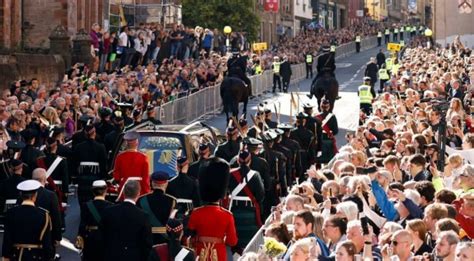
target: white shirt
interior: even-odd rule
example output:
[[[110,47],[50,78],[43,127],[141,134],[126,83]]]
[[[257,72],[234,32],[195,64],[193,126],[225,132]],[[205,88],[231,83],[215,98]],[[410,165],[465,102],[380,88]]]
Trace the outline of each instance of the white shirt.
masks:
[[[130,199],[124,199],[124,202],[128,202],[134,205],[136,205],[136,202]]]
[[[124,32],[122,32],[121,34],[120,32],[118,44],[120,46],[124,46],[122,47],[128,46],[128,35]]]

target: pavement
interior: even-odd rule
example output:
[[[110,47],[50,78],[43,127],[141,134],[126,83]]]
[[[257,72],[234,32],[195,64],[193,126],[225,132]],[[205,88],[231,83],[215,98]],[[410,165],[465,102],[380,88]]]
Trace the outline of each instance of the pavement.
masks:
[[[340,89],[339,94],[342,98],[336,101],[334,110],[339,126],[339,134],[336,136],[338,147],[345,144],[345,134],[349,131],[355,131],[358,124],[358,116],[359,106],[357,94],[357,87],[362,84],[362,80],[365,70],[365,66],[371,57],[378,53],[379,49],[376,47],[336,60],[336,77],[340,85]],[[67,210],[66,221],[66,231],[63,235],[63,239],[57,252],[61,255],[62,260],[73,261],[80,261],[79,252],[73,245],[76,237],[80,220],[79,206],[76,197],[69,197],[70,206]],[[251,100],[248,105],[248,113],[255,115],[258,104],[266,102],[273,111],[275,103],[280,113],[280,122],[289,122],[290,112],[290,93],[278,93],[276,94],[268,93],[259,96]],[[317,102],[315,98],[309,100],[306,94],[308,94],[310,89],[311,79],[306,79],[290,86],[289,91],[297,95],[300,100],[300,105],[303,103],[309,103],[315,106],[314,112],[317,113]],[[226,126],[225,114],[221,114],[208,116],[201,119],[210,125],[216,127],[224,133]],[[3,234],[0,234],[0,243],[3,243]],[[291,115],[297,115],[294,110]]]

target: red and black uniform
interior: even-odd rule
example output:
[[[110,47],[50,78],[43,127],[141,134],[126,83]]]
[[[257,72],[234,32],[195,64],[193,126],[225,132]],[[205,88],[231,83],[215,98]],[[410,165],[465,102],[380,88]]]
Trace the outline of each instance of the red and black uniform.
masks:
[[[214,205],[210,204],[194,209],[190,216],[188,224],[188,228],[193,234],[192,240],[195,251],[201,261],[208,261],[227,260],[226,246],[235,246],[237,243],[237,233],[235,229],[234,218],[231,212],[218,205]]]
[[[115,161],[114,171],[113,175],[114,179],[119,182],[119,192],[127,180],[128,178],[132,177],[136,177],[141,178],[140,184],[141,186],[141,190],[140,195],[146,194],[150,192],[150,185],[149,164],[147,156],[144,154],[135,150],[128,150],[123,152],[118,155]]]

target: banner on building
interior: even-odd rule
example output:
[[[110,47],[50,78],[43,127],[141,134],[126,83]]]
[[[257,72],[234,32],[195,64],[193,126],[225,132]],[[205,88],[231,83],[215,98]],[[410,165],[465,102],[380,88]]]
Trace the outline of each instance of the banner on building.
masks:
[[[418,13],[417,12],[417,0],[408,0],[408,12],[414,14]]]
[[[264,11],[269,12],[278,12],[279,6],[278,0],[265,0],[264,5]]]
[[[458,0],[458,5],[459,13],[462,14],[464,13],[469,14],[472,12],[472,0]]]

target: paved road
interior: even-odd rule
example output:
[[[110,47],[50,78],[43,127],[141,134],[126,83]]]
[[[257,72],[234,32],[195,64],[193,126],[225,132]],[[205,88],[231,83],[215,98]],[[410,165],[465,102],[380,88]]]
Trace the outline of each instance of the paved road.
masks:
[[[371,56],[375,56],[379,49],[373,48],[351,56],[337,60],[337,66],[336,75],[340,85],[340,95],[342,98],[336,102],[334,112],[338,120],[340,131],[336,138],[339,146],[345,144],[345,135],[348,130],[355,130],[358,123],[358,107],[357,88],[361,83],[365,68],[365,65]],[[70,198],[70,206],[67,211],[66,222],[67,230],[64,236],[58,251],[61,255],[63,260],[73,261],[80,260],[77,249],[75,249],[73,245],[80,219],[79,207],[76,198]],[[248,113],[255,114],[258,103],[267,102],[273,110],[273,103],[276,103],[281,113],[281,122],[288,122],[290,113],[290,94],[278,93],[275,95],[269,93],[256,98],[250,101],[248,105]],[[309,91],[311,81],[307,79],[291,86],[289,91],[299,94],[300,100],[300,104],[308,102],[316,107],[317,102],[315,98],[309,100],[306,95]],[[210,116],[204,119],[207,123],[220,129],[223,134],[226,124],[224,113]],[[293,115],[297,114],[293,111]],[[0,243],[2,239],[0,235]]]

